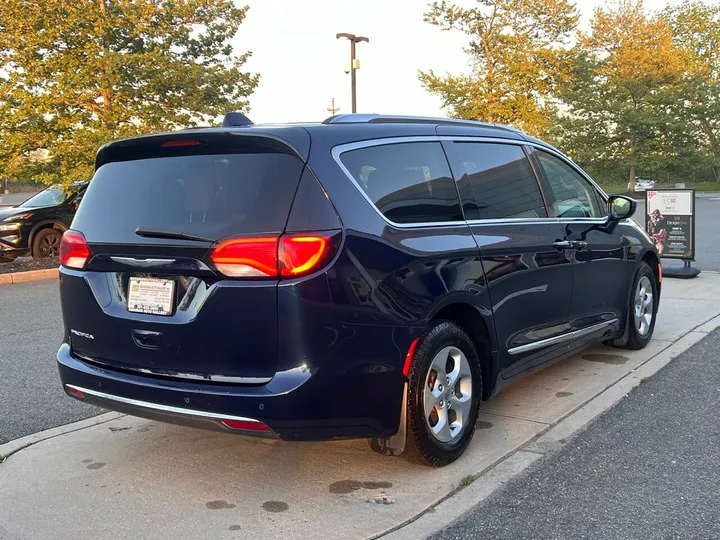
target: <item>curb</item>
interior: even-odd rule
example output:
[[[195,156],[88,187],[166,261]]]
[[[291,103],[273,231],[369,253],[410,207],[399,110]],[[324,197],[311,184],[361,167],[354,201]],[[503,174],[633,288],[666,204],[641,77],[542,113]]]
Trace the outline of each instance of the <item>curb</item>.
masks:
[[[0,455],[6,459],[13,454],[30,446],[49,439],[111,421],[125,416],[124,414],[115,412],[106,413],[87,419],[60,426],[16,439],[0,445]]]
[[[690,331],[645,362],[558,422],[497,462],[474,476],[471,484],[464,488],[460,488],[407,522],[375,536],[371,539],[396,540],[415,540],[427,538],[441,531],[488,498],[493,492],[518,476],[540,459],[560,451],[569,442],[570,438],[580,433],[596,418],[616,404],[633,389],[662,369],[678,356],[703,339],[720,324],[720,317],[716,316]]]
[[[59,274],[59,268],[52,268],[50,269],[34,270],[22,272],[17,272],[4,274],[0,274],[0,285],[5,285],[32,282],[44,280],[57,279]]]

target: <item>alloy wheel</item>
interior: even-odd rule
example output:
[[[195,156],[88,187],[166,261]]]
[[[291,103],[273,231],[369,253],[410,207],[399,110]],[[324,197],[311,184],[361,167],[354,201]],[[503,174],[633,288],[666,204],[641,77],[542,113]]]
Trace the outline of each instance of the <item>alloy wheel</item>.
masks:
[[[431,434],[439,441],[445,443],[450,443],[459,439],[471,415],[473,383],[472,378],[472,371],[467,357],[459,348],[452,346],[441,349],[433,359],[426,377],[423,397],[425,420]]]
[[[642,337],[646,336],[650,331],[654,312],[654,302],[653,291],[651,283],[647,276],[642,276],[638,281],[635,292],[634,307],[634,313],[635,327],[639,335]]]

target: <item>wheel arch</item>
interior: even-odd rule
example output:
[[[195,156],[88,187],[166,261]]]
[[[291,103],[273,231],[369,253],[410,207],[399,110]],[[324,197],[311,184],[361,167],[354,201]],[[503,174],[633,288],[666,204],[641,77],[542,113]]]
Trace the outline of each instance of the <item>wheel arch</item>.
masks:
[[[493,390],[497,369],[495,365],[493,352],[494,348],[493,337],[490,326],[477,307],[467,302],[461,301],[456,301],[445,305],[435,311],[429,321],[446,320],[454,322],[468,334],[472,340],[480,359],[480,364],[483,381],[483,400],[488,399]]]
[[[33,246],[36,235],[42,230],[51,228],[57,230],[61,233],[64,233],[68,228],[63,224],[59,221],[55,220],[43,220],[34,225],[30,232],[28,239],[28,247],[32,255],[33,250]]]

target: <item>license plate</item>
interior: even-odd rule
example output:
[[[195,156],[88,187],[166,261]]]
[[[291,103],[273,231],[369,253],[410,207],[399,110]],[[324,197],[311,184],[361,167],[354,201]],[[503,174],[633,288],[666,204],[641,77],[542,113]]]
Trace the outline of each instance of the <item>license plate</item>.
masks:
[[[139,277],[131,277],[129,281],[129,288],[127,309],[131,312],[167,316],[172,315],[173,311],[175,281],[168,279],[147,278]]]

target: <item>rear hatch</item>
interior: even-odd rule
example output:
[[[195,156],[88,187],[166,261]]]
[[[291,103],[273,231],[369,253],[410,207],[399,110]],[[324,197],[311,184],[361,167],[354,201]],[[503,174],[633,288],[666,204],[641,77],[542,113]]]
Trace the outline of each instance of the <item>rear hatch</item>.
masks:
[[[82,359],[115,368],[174,377],[244,383],[263,383],[275,374],[277,363],[277,279],[273,275],[260,279],[226,278],[213,261],[217,246],[230,239],[237,241],[277,238],[284,229],[305,163],[287,146],[271,138],[256,136],[210,135],[205,132],[200,136],[182,133],[127,141],[102,149],[98,157],[99,166],[70,229],[83,235],[91,254],[82,272],[66,269],[61,282],[63,313],[72,351]]]

